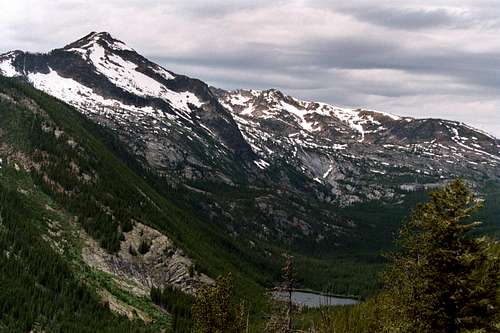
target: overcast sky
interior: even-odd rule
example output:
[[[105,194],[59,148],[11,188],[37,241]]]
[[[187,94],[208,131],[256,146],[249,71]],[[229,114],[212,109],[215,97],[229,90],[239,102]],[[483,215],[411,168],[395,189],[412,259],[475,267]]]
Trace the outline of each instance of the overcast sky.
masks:
[[[161,0],[0,0],[0,53],[15,49],[45,51],[62,46],[92,31],[107,31],[145,56],[173,71],[199,78],[214,86],[231,89],[240,88],[264,89],[273,87],[300,98],[327,102],[341,106],[363,107],[418,117],[437,117],[464,121],[500,137],[500,1],[496,0],[412,0],[390,1],[381,0],[349,1],[321,0],[282,1],[194,0],[175,1]]]

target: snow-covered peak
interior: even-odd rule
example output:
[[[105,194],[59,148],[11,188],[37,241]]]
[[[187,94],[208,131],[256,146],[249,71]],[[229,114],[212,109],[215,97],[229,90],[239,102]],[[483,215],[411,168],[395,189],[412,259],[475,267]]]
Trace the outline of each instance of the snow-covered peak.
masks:
[[[169,80],[174,79],[174,75],[159,65],[150,62],[138,54],[124,43],[112,37],[109,33],[105,32],[96,33],[94,32],[63,48],[64,51],[76,53],[80,55],[85,61],[92,64],[97,72],[107,77],[115,85],[124,90],[139,96],[143,96],[160,97],[165,90],[164,85],[155,78],[150,75],[145,74],[145,70],[139,70],[139,66],[145,68],[158,75],[165,80]]]
[[[266,182],[277,178],[293,191],[295,180],[301,182],[299,191],[312,188],[308,182],[330,186],[334,197],[347,204],[358,201],[360,193],[371,193],[365,197],[370,200],[394,194],[393,188],[382,188],[381,184],[396,184],[401,179],[415,179],[420,176],[441,180],[450,176],[472,173],[479,180],[490,176],[500,180],[500,142],[494,138],[458,123],[435,119],[413,119],[371,110],[345,108],[330,104],[297,99],[276,89],[226,91],[209,87],[201,81],[172,73],[145,58],[108,33],[94,32],[65,47],[46,54],[25,53],[18,51],[0,55],[0,74],[11,76],[23,75],[34,86],[72,105],[95,121],[116,131],[133,152],[137,153],[147,168],[156,168],[176,182],[180,179],[220,179],[227,184],[237,184],[242,174],[247,174],[249,179],[259,179]],[[378,177],[390,177],[386,182]]]
[[[117,39],[112,36],[107,32],[92,32],[86,36],[70,44],[63,48],[65,50],[83,53],[87,50],[99,45],[110,50],[119,51],[125,51],[136,52],[132,49],[123,42]]]
[[[136,111],[138,107],[149,112],[152,107],[159,108],[152,100],[159,99],[170,105],[172,110],[181,117],[191,120],[189,115],[195,107],[201,107],[205,102],[205,97],[199,97],[189,86],[180,87],[173,82],[177,76],[162,67],[148,60],[140,55],[121,41],[113,37],[107,32],[92,32],[86,36],[60,49],[56,49],[47,54],[33,54],[17,51],[0,55],[0,74],[10,77],[24,75],[34,86],[71,104],[86,112],[96,112],[105,108],[128,110]],[[81,60],[75,59],[76,54]]]
[[[387,113],[369,110],[342,108],[331,104],[300,100],[287,95],[276,89],[270,89],[268,90],[237,90],[218,93],[222,105],[234,113],[243,116],[256,119],[264,119],[275,118],[280,119],[289,123],[291,119],[298,126],[302,129],[311,132],[320,131],[331,125],[332,122],[340,122],[346,125],[356,132],[359,137],[359,141],[363,141],[366,131],[372,131],[376,128],[383,129],[382,122],[393,121],[401,121],[403,118]]]

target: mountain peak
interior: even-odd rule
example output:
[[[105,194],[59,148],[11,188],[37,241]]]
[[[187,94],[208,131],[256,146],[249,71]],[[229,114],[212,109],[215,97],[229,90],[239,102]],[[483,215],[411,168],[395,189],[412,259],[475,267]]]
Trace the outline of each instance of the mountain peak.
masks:
[[[76,41],[65,46],[62,50],[72,51],[76,51],[87,50],[94,47],[97,44],[108,49],[114,50],[127,51],[135,51],[129,47],[123,42],[115,38],[108,32],[102,31],[104,32],[92,32]]]
[[[94,32],[90,33],[91,36],[100,38],[104,39],[113,40],[116,38],[113,38],[109,32],[103,31],[101,32]]]

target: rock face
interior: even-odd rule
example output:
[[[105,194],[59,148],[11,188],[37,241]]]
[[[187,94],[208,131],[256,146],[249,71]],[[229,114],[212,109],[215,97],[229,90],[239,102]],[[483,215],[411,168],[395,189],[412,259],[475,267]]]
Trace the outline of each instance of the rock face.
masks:
[[[207,85],[200,81],[172,73],[149,61],[107,33],[92,33],[77,41],[47,54],[35,54],[16,51],[0,56],[0,73],[9,76],[23,76],[36,87],[71,104],[96,121],[116,130],[133,151],[148,165],[173,176],[171,170],[180,170],[175,176],[198,177],[209,175],[218,178],[213,166],[217,162],[230,162],[235,159],[244,161],[253,157],[253,152],[242,136],[229,112],[219,104]],[[193,146],[202,148],[193,155]],[[215,150],[203,150],[207,146],[214,146]]]
[[[191,260],[184,254],[182,250],[175,247],[169,238],[154,229],[140,223],[136,222],[132,230],[124,234],[125,238],[121,243],[121,249],[115,254],[110,254],[100,248],[94,240],[82,233],[85,244],[82,253],[83,260],[90,266],[113,275],[123,281],[132,283],[129,287],[136,295],[148,295],[151,288],[156,287],[174,286],[187,293],[194,294],[199,287],[214,282],[208,276],[198,273]]]
[[[222,224],[233,238],[245,236],[252,245],[255,240],[336,244],[336,240],[356,232],[356,225],[336,213],[338,208],[372,200],[395,202],[403,200],[408,192],[442,184],[457,176],[463,176],[480,189],[485,182],[500,181],[500,143],[498,139],[461,123],[437,119],[417,119],[368,110],[345,109],[324,103],[301,101],[274,89],[261,91],[249,90],[227,91],[209,87],[201,81],[171,72],[139,55],[136,51],[106,33],[92,33],[79,40],[47,54],[36,54],[16,51],[0,55],[0,71],[4,76],[22,76],[36,87],[72,105],[94,121],[115,131],[126,148],[143,168],[154,175],[155,181],[177,189],[178,199],[199,213],[206,221]]]
[[[394,187],[376,187],[381,183],[374,179],[392,179],[401,185],[413,179],[427,178],[426,182],[434,181],[443,182],[453,177],[465,175],[469,178],[479,180],[485,177],[498,179],[500,175],[500,142],[495,138],[458,122],[435,119],[418,119],[397,116],[377,111],[345,109],[322,103],[301,101],[273,89],[264,91],[246,90],[226,91],[213,88],[214,92],[226,108],[232,111],[242,133],[263,162],[257,164],[263,168],[285,158],[286,163],[303,172],[318,183],[330,186],[337,199],[348,205],[351,201],[390,198],[394,195]]]

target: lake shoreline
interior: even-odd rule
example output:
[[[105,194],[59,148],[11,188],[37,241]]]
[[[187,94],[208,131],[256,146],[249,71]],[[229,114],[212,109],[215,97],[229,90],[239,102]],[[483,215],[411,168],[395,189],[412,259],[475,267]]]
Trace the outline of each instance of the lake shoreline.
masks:
[[[358,298],[350,297],[343,295],[334,295],[316,291],[304,289],[294,289],[292,292],[292,302],[297,305],[302,306],[313,308],[324,306],[338,306],[353,305],[358,304],[362,301]],[[281,290],[274,289],[270,292],[270,296],[274,299],[278,301],[286,301],[288,297],[288,293]]]
[[[338,298],[350,299],[357,300],[361,303],[362,299],[360,296],[352,295],[347,295],[335,294],[308,289],[293,289],[294,292],[302,292],[319,295],[322,296]]]

